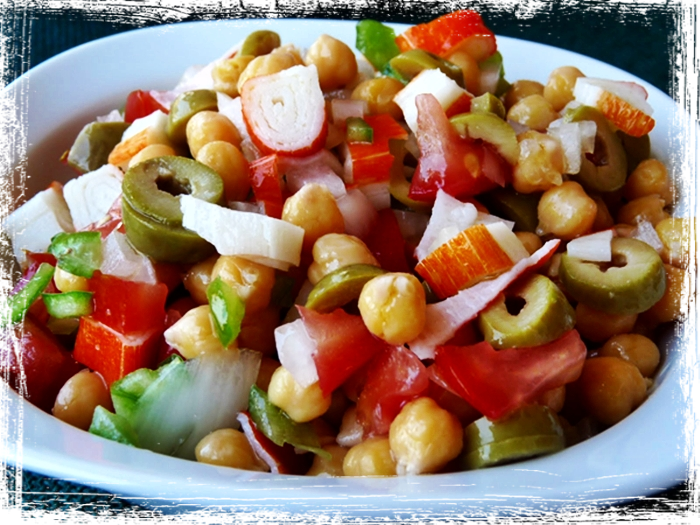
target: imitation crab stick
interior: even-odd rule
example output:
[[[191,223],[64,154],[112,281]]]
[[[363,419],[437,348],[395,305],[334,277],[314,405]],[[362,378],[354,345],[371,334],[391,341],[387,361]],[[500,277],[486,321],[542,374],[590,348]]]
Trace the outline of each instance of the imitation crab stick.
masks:
[[[640,137],[646,135],[653,129],[655,122],[651,115],[653,110],[646,100],[648,95],[643,87],[635,83],[582,77],[577,79],[574,91],[575,99],[585,105],[596,107],[616,126],[624,132],[635,137]]]
[[[327,130],[327,125],[324,96],[319,85],[318,74],[314,65],[309,66],[295,66],[274,74],[253,78],[245,82],[241,89],[241,99],[243,115],[252,140],[262,152],[301,156],[310,155],[324,146]]]

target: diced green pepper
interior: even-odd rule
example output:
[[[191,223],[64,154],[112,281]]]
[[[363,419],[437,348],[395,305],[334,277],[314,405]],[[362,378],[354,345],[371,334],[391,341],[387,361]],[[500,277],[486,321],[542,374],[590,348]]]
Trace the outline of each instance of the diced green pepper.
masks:
[[[294,421],[281,409],[270,402],[265,392],[253,384],[250,392],[249,401],[249,413],[256,426],[261,432],[278,446],[282,446],[287,443],[297,448],[311,452],[330,460],[330,454],[321,448],[316,434],[312,426],[307,423],[298,423]]]
[[[395,41],[396,34],[393,29],[377,21],[369,19],[366,19],[359,22],[356,27],[356,41],[355,46],[375,68],[377,71],[384,72],[387,68],[389,61],[400,53],[400,51]]]
[[[71,291],[62,293],[43,293],[42,297],[48,313],[53,317],[58,319],[73,318],[91,314],[93,310],[93,301],[92,303],[93,292],[83,291]]]
[[[216,277],[208,286],[206,292],[214,322],[214,326],[222,345],[226,348],[235,341],[241,329],[241,323],[245,313],[245,305],[233,288],[219,277]]]
[[[71,274],[87,278],[91,278],[95,270],[100,268],[102,261],[102,245],[100,232],[92,231],[71,233],[59,233],[52,238],[48,251],[57,258],[57,267]]]
[[[94,411],[91,425],[89,429],[90,433],[110,440],[135,447],[138,447],[138,437],[127,419],[117,414],[110,412],[101,406],[97,406]]]
[[[48,285],[53,277],[54,271],[54,267],[47,263],[41,263],[35,273],[26,285],[18,292],[9,298],[8,304],[10,313],[10,322],[14,324],[22,321],[27,311]]]
[[[348,143],[366,143],[371,144],[373,141],[373,136],[374,130],[365,120],[359,117],[350,117],[346,119],[346,139]]]
[[[110,391],[115,413],[128,419],[132,418],[136,404],[146,390],[158,376],[158,371],[142,368],[130,373],[121,379],[112,384]]]
[[[110,152],[121,140],[123,134],[130,124],[125,122],[93,122],[88,124],[81,130],[67,154],[66,161],[72,167],[82,173],[90,172],[96,170],[107,163]]]

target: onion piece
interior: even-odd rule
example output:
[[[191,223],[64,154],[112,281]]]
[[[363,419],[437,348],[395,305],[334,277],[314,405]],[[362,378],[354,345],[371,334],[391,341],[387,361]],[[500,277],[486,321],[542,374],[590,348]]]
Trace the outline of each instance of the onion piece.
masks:
[[[380,182],[362,185],[357,188],[367,197],[367,199],[371,202],[375,209],[379,211],[385,209],[390,208],[391,204],[391,197],[389,185],[389,181]]]
[[[323,149],[316,154],[306,157],[279,157],[279,171],[285,175],[288,190],[292,193],[299,191],[305,184],[314,183],[326,186],[336,199],[348,193],[341,177],[343,173],[343,167],[335,156],[329,150]]]
[[[638,222],[637,226],[631,233],[630,237],[640,240],[651,246],[653,248],[660,254],[664,251],[664,245],[654,227],[648,220],[643,220]]]
[[[592,121],[566,122],[562,119],[557,119],[550,124],[546,133],[559,139],[563,147],[565,166],[565,173],[570,174],[576,174],[580,172],[582,154],[587,153],[593,153],[597,125]]]
[[[363,100],[345,99],[338,99],[336,98],[331,100],[331,115],[334,124],[344,128],[347,118],[354,117],[362,118],[368,111],[368,106],[367,101]]]
[[[587,261],[598,262],[610,262],[612,258],[611,242],[614,235],[613,229],[609,229],[576,238],[568,242],[567,247],[567,255]]]
[[[118,277],[124,280],[142,282],[155,285],[158,281],[155,269],[150,259],[133,248],[128,242],[125,234],[121,233],[115,229],[108,235],[104,239],[102,247],[102,263],[100,267],[100,272],[104,274]]]
[[[316,345],[307,332],[301,319],[297,319],[293,322],[281,325],[275,329],[274,334],[279,360],[283,367],[287,369],[297,383],[304,388],[318,382],[319,378],[313,356],[316,351]]]
[[[336,200],[339,209],[344,219],[346,233],[357,237],[361,239],[366,238],[371,229],[378,219],[378,212],[368,198],[358,189],[349,190],[346,195]]]

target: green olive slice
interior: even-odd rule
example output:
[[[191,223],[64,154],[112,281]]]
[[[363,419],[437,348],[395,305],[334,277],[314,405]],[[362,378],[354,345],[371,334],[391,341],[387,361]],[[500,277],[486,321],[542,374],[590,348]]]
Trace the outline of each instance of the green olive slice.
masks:
[[[518,163],[520,152],[520,147],[518,143],[515,131],[509,124],[492,113],[465,113],[454,116],[449,120],[452,125],[462,137],[468,137],[472,139],[480,139],[492,145],[496,150],[509,164],[514,165]]]
[[[238,54],[240,56],[256,56],[266,55],[281,45],[281,41],[280,37],[276,32],[268,30],[258,30],[249,34],[244,41]]]
[[[496,301],[479,315],[479,325],[486,340],[495,348],[516,348],[536,346],[548,343],[555,340],[574,327],[575,321],[575,311],[560,289],[546,276],[534,274],[499,296]],[[517,313],[511,313],[516,307],[521,307]]]
[[[447,76],[456,82],[461,88],[465,88],[464,81],[464,76],[462,70],[457,65],[438,56],[420,49],[411,49],[392,58],[388,63],[396,73],[406,81],[410,81],[421,72],[428,69],[438,69]]]
[[[634,137],[619,130],[616,133],[620,139],[627,158],[627,171],[628,175],[632,173],[637,166],[643,161],[649,159],[651,155],[651,150],[650,139],[648,134],[641,137]]]
[[[186,143],[186,126],[192,116],[201,111],[209,110],[216,111],[218,110],[217,96],[215,91],[203,89],[199,90],[189,91],[181,94],[173,101],[168,116],[168,121],[166,131],[168,138],[175,144],[182,144]]]
[[[470,113],[491,113],[504,120],[506,116],[506,111],[503,102],[497,97],[491,93],[487,92],[471,100]]]
[[[107,163],[110,152],[119,143],[124,132],[130,125],[125,122],[92,122],[84,127],[76,138],[68,153],[66,160],[69,165],[82,173],[94,171]]]
[[[619,189],[625,184],[627,173],[627,156],[620,140],[603,114],[593,107],[581,106],[566,113],[564,118],[567,122],[592,121],[596,123],[596,131],[595,144],[593,153],[583,157],[579,174],[574,177],[587,190],[602,192],[611,192]]]
[[[565,436],[556,414],[546,406],[536,405],[527,405],[505,418],[495,421],[490,421],[484,417],[468,425],[464,432],[464,448],[460,457],[460,462],[465,469],[477,469],[556,452],[565,448]]]
[[[482,201],[492,213],[515,223],[514,230],[535,233],[539,222],[537,209],[541,193],[522,194],[515,191],[510,185],[504,188],[497,188],[480,196]]]
[[[324,313],[331,312],[358,298],[365,284],[374,277],[387,272],[380,267],[364,264],[355,264],[339,268],[325,276],[315,285],[308,297],[305,307]]]
[[[612,263],[599,263],[584,261],[571,256],[566,253],[562,254],[559,277],[567,292],[575,299],[596,310],[611,314],[626,315],[640,313],[648,309],[661,299],[664,294],[666,285],[665,272],[661,258],[651,246],[636,239],[619,237],[611,240]]]
[[[189,263],[199,261],[213,252],[211,245],[192,232],[182,228],[182,215],[179,199],[179,194],[188,194],[208,202],[219,204],[223,198],[223,182],[218,174],[203,164],[183,157],[165,156],[147,160],[134,166],[126,172],[122,185],[122,209],[127,237],[135,248],[157,261],[166,262]]]

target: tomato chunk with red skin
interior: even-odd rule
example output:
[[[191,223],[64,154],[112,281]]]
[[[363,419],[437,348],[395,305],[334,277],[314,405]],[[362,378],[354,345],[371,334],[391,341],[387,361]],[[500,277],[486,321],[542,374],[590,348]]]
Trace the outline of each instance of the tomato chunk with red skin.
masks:
[[[378,215],[378,219],[365,240],[366,245],[377,259],[383,269],[392,272],[410,272],[406,257],[406,243],[401,233],[398,222],[392,209],[387,208],[379,211]]]
[[[416,97],[416,104],[418,111],[416,137],[421,155],[409,190],[409,197],[418,201],[433,202],[439,188],[456,198],[465,198],[485,192],[505,183],[508,178],[504,163],[498,161],[497,155],[480,142],[461,137],[451,124],[438,100],[432,94],[421,94]]]
[[[93,316],[83,316],[80,320],[80,324],[74,349],[74,356],[77,361],[100,373],[109,385],[130,373],[140,368],[153,368],[159,351],[162,332],[162,327],[146,331],[125,334],[113,329]]]
[[[145,117],[158,110],[168,114],[168,110],[158,103],[148,91],[137,90],[131,92],[127,97],[124,113],[124,118],[125,122],[130,123],[137,119]]]
[[[586,347],[576,330],[571,330],[556,341],[535,347],[496,350],[486,341],[470,346],[437,346],[434,364],[437,374],[449,389],[459,395],[490,420],[497,420],[525,405],[534,402],[543,392],[573,382],[580,376],[586,356]]]
[[[141,282],[123,280],[117,277],[96,272],[89,282],[89,289],[94,292],[94,309],[93,318],[118,332],[125,334],[163,329],[165,318],[165,305],[168,293],[168,288],[166,284],[160,283],[152,284]]]
[[[22,323],[3,331],[0,347],[0,373],[8,379],[8,383],[28,400],[39,408],[47,412],[51,411],[58,393],[67,380],[77,373],[83,368],[47,328],[28,312]],[[16,356],[20,356],[26,382],[24,388],[20,383],[21,379],[20,364]]]
[[[277,219],[281,218],[285,198],[283,194],[282,184],[279,169],[279,160],[277,154],[272,154],[260,158],[254,161],[249,164],[249,177],[254,196],[256,202],[263,204],[266,215]]]
[[[387,346],[384,342],[376,338],[369,332],[360,316],[348,314],[342,308],[325,314],[299,306],[298,307],[305,329],[317,347],[313,357],[319,378],[319,387],[324,394],[328,395],[341,385],[355,372]]]
[[[403,347],[394,347],[388,346],[371,361],[364,386],[357,403],[357,416],[366,437],[387,434],[392,422],[405,404],[426,392],[429,386],[429,377],[426,369],[422,362],[409,350]]]

